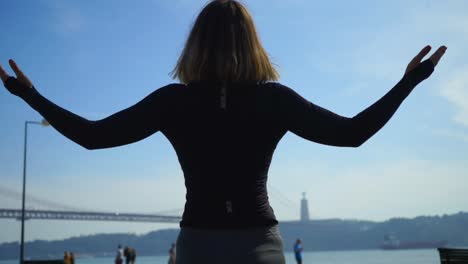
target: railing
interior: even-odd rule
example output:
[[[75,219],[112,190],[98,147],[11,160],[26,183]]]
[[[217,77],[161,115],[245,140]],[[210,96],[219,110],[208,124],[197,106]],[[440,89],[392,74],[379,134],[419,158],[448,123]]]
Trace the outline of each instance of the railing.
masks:
[[[467,264],[468,262],[468,248],[463,249],[461,248],[438,248],[439,253],[441,261],[441,264]]]

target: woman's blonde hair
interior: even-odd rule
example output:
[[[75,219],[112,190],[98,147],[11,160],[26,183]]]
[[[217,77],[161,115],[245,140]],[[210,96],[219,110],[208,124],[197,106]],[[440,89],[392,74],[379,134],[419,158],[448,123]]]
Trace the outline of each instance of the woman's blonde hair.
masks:
[[[172,73],[174,78],[178,78],[183,83],[188,83],[196,81],[255,81],[259,82],[274,81],[279,80],[279,75],[270,61],[268,54],[262,46],[256,30],[252,17],[244,6],[236,0],[213,0],[199,14],[190,33],[182,53],[179,58],[176,66]]]

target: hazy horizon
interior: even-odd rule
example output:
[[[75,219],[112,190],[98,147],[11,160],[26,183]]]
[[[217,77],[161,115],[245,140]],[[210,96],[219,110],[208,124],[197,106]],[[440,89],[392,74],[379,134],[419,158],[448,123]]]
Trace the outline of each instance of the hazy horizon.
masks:
[[[113,232],[102,232],[82,234],[78,234],[67,237],[60,237],[53,239],[34,239],[28,240],[25,242],[32,242],[36,240],[50,241],[65,240],[73,238],[81,237],[86,236],[92,236],[104,234],[132,234],[142,236],[152,232],[164,229],[179,229],[178,224],[162,224],[162,226],[167,225],[166,227],[160,227],[153,230],[149,230],[145,232],[121,232],[117,231]],[[445,215],[455,215],[461,213],[468,213],[461,211],[451,214],[429,215],[422,215],[414,217],[401,217],[397,216],[387,219],[379,221],[378,220],[358,219],[346,219],[335,217],[328,218],[324,218],[310,219],[310,221],[318,221],[333,220],[337,219],[341,220],[360,221],[369,221],[377,223],[381,223],[393,219],[413,219],[419,217],[434,217],[438,216],[441,217]],[[112,223],[119,224],[119,226],[124,225],[132,226],[133,225],[156,225],[153,223],[143,223],[133,222],[135,223],[125,222],[99,221],[84,221],[62,220],[28,220],[26,223],[33,221],[36,222],[46,222],[52,225],[51,223],[60,224],[60,222],[75,222],[72,224],[78,224],[82,222],[92,222],[100,224],[107,224]],[[298,222],[302,222],[298,219],[293,219],[291,220],[283,220],[279,223]],[[19,242],[19,237],[17,240],[5,241],[0,241],[0,245],[4,243],[12,243]]]

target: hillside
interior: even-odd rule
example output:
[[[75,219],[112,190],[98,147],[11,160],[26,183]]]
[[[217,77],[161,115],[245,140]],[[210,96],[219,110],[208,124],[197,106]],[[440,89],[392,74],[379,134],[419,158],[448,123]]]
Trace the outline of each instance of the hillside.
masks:
[[[279,224],[284,241],[285,250],[290,251],[296,238],[302,238],[306,251],[378,249],[384,235],[390,233],[394,234],[402,241],[436,241],[443,240],[448,241],[450,246],[468,246],[468,213],[461,212],[453,215],[433,216],[422,216],[410,219],[406,218],[395,218],[382,222],[377,222],[358,220],[345,220],[339,219],[317,220],[306,222],[283,222]],[[165,229],[151,232],[145,235],[125,234],[99,234],[88,236],[75,237],[63,240],[51,241],[45,241],[39,240],[26,243],[25,248],[26,256],[32,258],[55,257],[61,257],[64,251],[73,251],[79,255],[106,256],[113,256],[118,244],[135,247],[138,255],[166,255],[170,245],[176,240],[178,229]],[[20,245],[16,242],[0,244],[0,259],[17,259]]]

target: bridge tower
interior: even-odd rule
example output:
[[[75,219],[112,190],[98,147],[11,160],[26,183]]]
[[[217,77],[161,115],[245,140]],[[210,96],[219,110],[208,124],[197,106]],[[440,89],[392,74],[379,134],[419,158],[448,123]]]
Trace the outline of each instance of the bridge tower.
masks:
[[[308,202],[305,196],[307,194],[304,192],[302,193],[303,197],[301,201],[301,206],[300,210],[301,222],[306,222],[310,220],[309,215]]]

